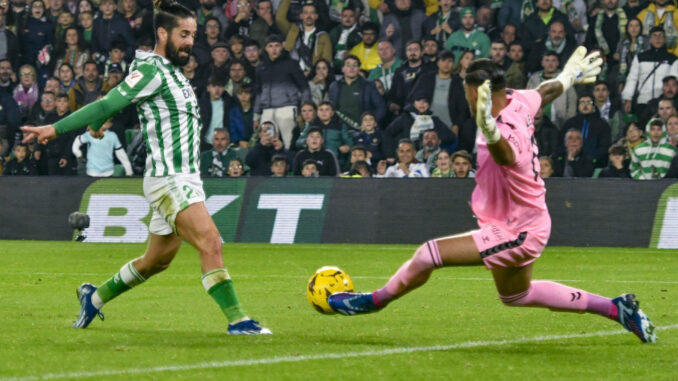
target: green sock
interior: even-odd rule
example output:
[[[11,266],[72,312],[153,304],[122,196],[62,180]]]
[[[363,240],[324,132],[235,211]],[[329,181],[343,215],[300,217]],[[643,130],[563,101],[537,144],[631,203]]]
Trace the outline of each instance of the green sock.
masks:
[[[96,292],[101,301],[101,304],[108,302],[124,292],[145,281],[145,280],[137,271],[133,264],[134,260],[133,260],[122,266],[121,270],[99,287]],[[97,308],[102,308],[96,305],[97,304],[93,299],[93,302]]]
[[[240,305],[233,286],[233,282],[225,268],[210,271],[202,275],[202,282],[209,295],[212,297],[222,310],[229,322],[241,320],[247,316]]]

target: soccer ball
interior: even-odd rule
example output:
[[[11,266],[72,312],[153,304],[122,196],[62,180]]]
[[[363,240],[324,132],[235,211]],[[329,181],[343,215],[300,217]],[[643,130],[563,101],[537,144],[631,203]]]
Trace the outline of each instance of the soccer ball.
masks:
[[[337,267],[331,266],[326,266],[317,270],[316,272],[309,280],[307,288],[307,298],[312,307],[319,312],[325,314],[335,314],[328,304],[328,298],[331,294],[339,292],[350,292],[354,291],[354,285],[348,274]]]

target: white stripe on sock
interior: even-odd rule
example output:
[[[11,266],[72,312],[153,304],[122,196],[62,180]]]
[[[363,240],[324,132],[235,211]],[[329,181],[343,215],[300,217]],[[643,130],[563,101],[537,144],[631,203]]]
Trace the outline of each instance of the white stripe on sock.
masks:
[[[145,279],[139,275],[133,264],[134,260],[124,264],[120,270],[120,275],[123,282],[129,287],[133,287],[145,281]]]
[[[93,292],[91,297],[91,301],[95,308],[100,309],[104,306],[104,303],[100,297],[97,290],[96,292]]]

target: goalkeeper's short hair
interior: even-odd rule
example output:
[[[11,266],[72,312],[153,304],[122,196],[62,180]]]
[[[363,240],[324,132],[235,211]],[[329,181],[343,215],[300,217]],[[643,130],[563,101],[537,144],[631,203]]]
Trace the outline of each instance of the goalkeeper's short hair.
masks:
[[[489,79],[493,91],[504,89],[506,86],[506,81],[504,72],[498,64],[489,59],[484,58],[475,60],[468,68],[465,80],[465,84],[472,86],[479,86]]]

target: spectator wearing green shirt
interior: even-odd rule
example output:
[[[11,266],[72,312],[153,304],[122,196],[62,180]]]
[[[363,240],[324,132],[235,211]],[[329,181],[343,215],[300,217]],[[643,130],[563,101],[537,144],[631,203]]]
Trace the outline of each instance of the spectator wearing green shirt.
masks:
[[[458,62],[463,52],[468,51],[473,51],[476,58],[485,58],[489,57],[490,45],[490,39],[485,33],[475,28],[475,19],[473,7],[464,7],[460,13],[462,28],[451,34],[445,45],[446,49],[451,50],[455,55],[455,61]]]

